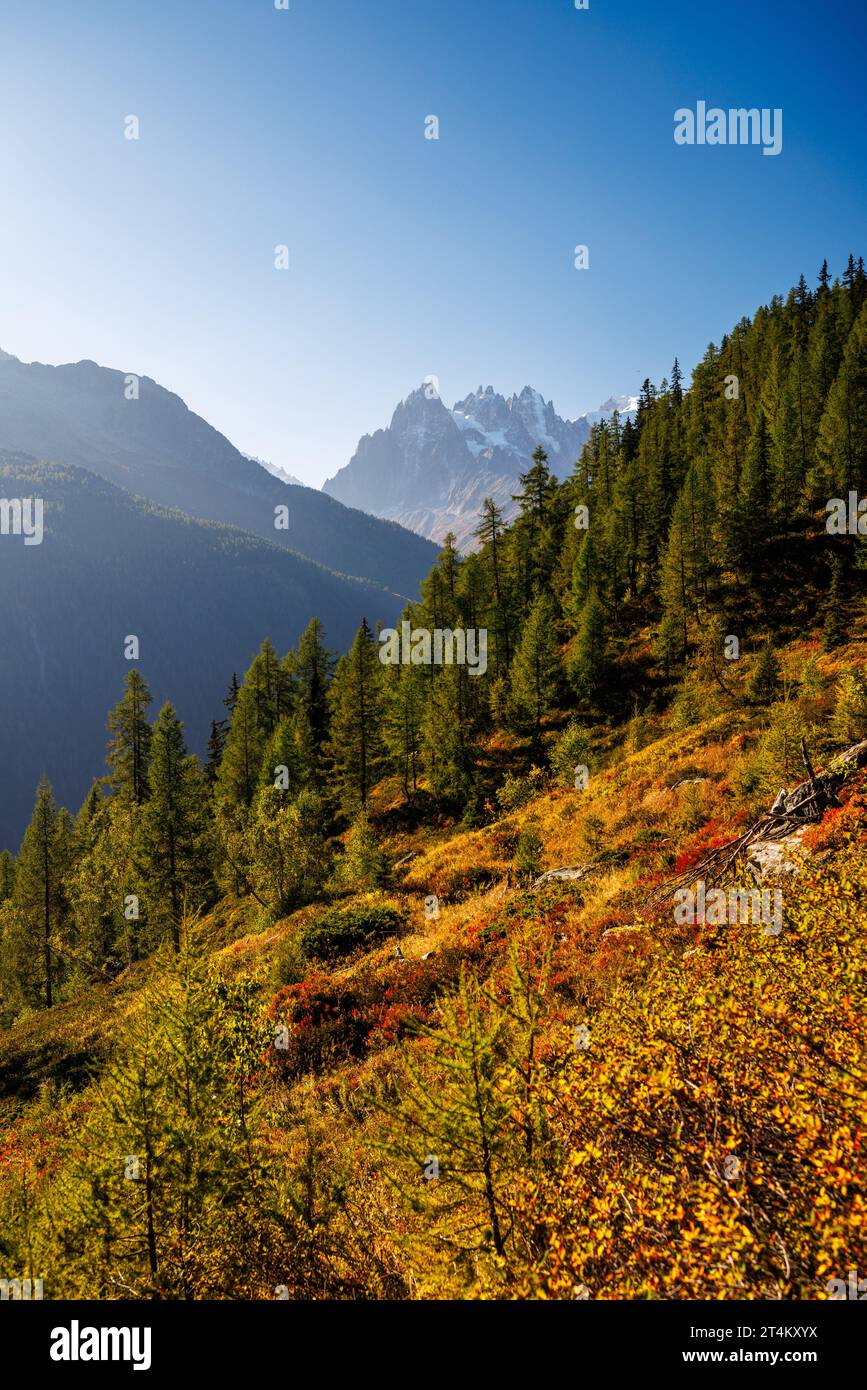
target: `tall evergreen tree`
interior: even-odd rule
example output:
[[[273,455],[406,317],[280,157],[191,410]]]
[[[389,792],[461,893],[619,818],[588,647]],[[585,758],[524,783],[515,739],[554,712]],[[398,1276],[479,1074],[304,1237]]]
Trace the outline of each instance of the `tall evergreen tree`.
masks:
[[[543,718],[550,712],[557,697],[561,678],[561,669],[556,636],[556,607],[550,595],[542,593],[534,601],[524,625],[511,670],[512,706],[517,723],[530,731],[535,745],[539,743]]]
[[[371,790],[381,770],[383,751],[383,668],[379,660],[377,646],[365,618],[357,633],[349,653],[338,662],[329,692],[331,732],[330,750],[338,791],[346,809],[365,807]]]
[[[219,801],[232,808],[250,807],[258,784],[267,737],[259,722],[259,704],[254,687],[245,682],[238,691],[224,750],[217,774],[216,786]]]
[[[570,678],[579,699],[590,705],[596,704],[604,690],[609,672],[604,610],[597,595],[594,591],[588,598],[582,614],[570,672]]]
[[[184,913],[194,911],[205,897],[209,876],[202,844],[203,824],[203,781],[195,758],[188,755],[181,723],[171,703],[166,703],[161,710],[153,730],[151,775],[151,794],[143,817],[141,855],[148,891],[154,903],[156,918],[169,921],[174,950],[180,949],[180,925]]]
[[[111,784],[115,792],[125,794],[139,805],[147,799],[149,792],[148,776],[150,757],[151,730],[148,721],[147,714],[152,698],[146,683],[137,669],[132,668],[126,677],[124,696],[108,716],[108,729],[112,735],[107,756]]]
[[[321,625],[317,618],[312,618],[299,641],[295,666],[295,676],[300,702],[306,714],[313,746],[318,755],[321,751],[328,737],[328,688],[332,664],[332,653],[325,649]]]
[[[21,951],[19,958],[20,980],[24,997],[34,1003],[39,1002],[50,1008],[53,1003],[60,966],[63,932],[67,910],[62,878],[68,867],[71,827],[58,811],[48,779],[43,775],[38,786],[33,814],[24,836],[17,860],[12,901],[22,928]]]

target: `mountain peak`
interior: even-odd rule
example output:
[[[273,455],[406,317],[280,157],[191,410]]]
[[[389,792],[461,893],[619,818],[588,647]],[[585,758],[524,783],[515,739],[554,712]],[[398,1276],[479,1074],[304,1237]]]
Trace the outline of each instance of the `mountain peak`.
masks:
[[[362,439],[350,463],[324,484],[323,490],[338,500],[399,523],[440,542],[448,531],[454,531],[459,545],[472,546],[477,516],[485,497],[493,497],[508,519],[514,514],[519,475],[527,470],[536,447],[544,447],[554,472],[562,478],[570,475],[594,422],[618,409],[627,410],[630,397],[611,397],[601,411],[572,421],[559,417],[552,402],[529,384],[507,399],[490,385],[482,385],[449,410],[427,380],[396,407],[390,426]]]

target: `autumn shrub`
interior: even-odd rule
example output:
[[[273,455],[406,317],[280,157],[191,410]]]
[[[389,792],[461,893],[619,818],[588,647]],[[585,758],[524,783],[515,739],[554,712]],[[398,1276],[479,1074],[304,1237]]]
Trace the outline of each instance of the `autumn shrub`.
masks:
[[[515,858],[515,872],[519,883],[528,884],[541,874],[541,863],[542,841],[538,830],[531,825],[521,831],[518,841]]]
[[[627,981],[587,1024],[582,1046],[567,1038],[542,1089],[560,1163],[517,1178],[511,1205],[517,1231],[545,1231],[545,1252],[525,1265],[516,1282],[519,1295],[553,1298],[780,1299],[827,1297],[827,1280],[864,1265],[866,1204],[863,1175],[867,934],[867,875],[862,838],[852,831],[848,867],[844,873],[819,871],[787,888],[787,927],[778,938],[764,937],[753,928],[731,926],[718,950],[664,956],[640,987]]]
[[[369,949],[372,945],[388,936],[398,934],[405,922],[405,916],[394,908],[383,906],[363,906],[332,910],[313,919],[302,928],[299,938],[300,951],[306,959],[335,960],[359,948]]]
[[[508,773],[502,784],[495,793],[497,803],[502,813],[509,813],[528,803],[536,793],[537,789],[530,780],[530,778]]]
[[[572,718],[554,745],[551,755],[551,767],[558,783],[564,786],[574,787],[577,767],[591,767],[591,741],[588,733],[578,720]]]

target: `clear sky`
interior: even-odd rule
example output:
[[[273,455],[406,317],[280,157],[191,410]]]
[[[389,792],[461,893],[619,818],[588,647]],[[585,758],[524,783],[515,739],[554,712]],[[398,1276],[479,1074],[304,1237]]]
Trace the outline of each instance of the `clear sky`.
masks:
[[[508,393],[530,383],[571,417],[667,373],[676,354],[686,369],[740,317],[828,259],[838,273],[849,251],[867,254],[864,61],[867,13],[863,0],[733,0],[712,5],[696,0],[592,0],[585,12],[568,0],[291,0],[288,12],[266,0],[0,0],[0,346],[27,361],[95,361],[157,378],[248,452],[276,461],[315,486],[349,460],[360,435],[387,424],[396,402],[433,373],[448,404],[484,383]],[[677,147],[673,112],[701,100],[711,105],[783,108],[783,151],[769,158],[756,147]],[[274,246],[290,247],[290,270],[274,270]],[[590,247],[590,270],[573,268],[577,243]],[[124,139],[124,117],[140,119],[140,140]],[[428,115],[440,119],[439,141],[423,138]]]

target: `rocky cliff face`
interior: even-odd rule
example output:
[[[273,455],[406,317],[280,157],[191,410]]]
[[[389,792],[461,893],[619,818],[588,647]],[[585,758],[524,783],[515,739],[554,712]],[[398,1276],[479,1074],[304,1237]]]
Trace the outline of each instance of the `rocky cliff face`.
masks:
[[[619,409],[626,414],[635,408],[634,398],[614,397],[597,412],[572,421],[562,419],[540,393],[529,386],[509,398],[483,386],[449,410],[431,385],[421,386],[396,407],[390,426],[362,439],[350,463],[324,484],[324,492],[348,505],[387,518],[439,542],[452,530],[461,549],[473,546],[472,534],[484,499],[491,496],[509,518],[516,509],[511,497],[518,489],[518,476],[527,469],[534,451],[540,444],[548,454],[553,473],[562,478],[570,472],[589,434],[593,422]]]

